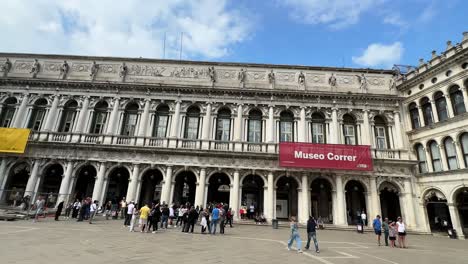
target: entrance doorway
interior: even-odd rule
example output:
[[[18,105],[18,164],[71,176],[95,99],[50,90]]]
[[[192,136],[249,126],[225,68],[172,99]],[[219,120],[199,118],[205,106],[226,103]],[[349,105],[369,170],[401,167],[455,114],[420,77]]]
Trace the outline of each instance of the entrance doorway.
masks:
[[[242,191],[241,206],[245,206],[248,211],[248,215],[253,218],[256,214],[260,214],[264,212],[264,203],[263,205],[264,197],[264,181],[260,176],[256,175],[248,175],[243,179],[242,184]],[[253,206],[254,212],[252,213],[250,212],[251,206]]]
[[[346,197],[347,219],[349,225],[355,225],[361,222],[361,214],[363,211],[367,214],[365,198],[364,194],[365,190],[363,186],[360,182],[355,180],[352,180],[347,183],[345,187]],[[363,223],[366,225],[368,223]]]
[[[277,183],[276,200],[276,217],[279,219],[286,219],[292,216],[298,216],[298,183],[295,178],[283,176],[279,179]]]
[[[467,236],[468,234],[468,187],[463,187],[465,188],[460,189],[455,199],[459,214],[460,222],[460,224],[463,230],[464,235]]]
[[[333,223],[332,192],[332,186],[328,180],[319,178],[314,180],[311,184],[311,214],[317,219],[321,219],[325,223]]]
[[[382,219],[388,218],[389,220],[396,221],[398,216],[401,216],[401,212],[398,188],[394,184],[387,182],[383,182],[380,186],[379,190],[380,192],[380,199],[381,207]]]
[[[230,195],[230,179],[226,174],[222,173],[217,173],[213,175],[209,178],[208,194],[207,199],[208,204],[209,203],[220,203],[227,204],[229,203]]]
[[[193,205],[195,201],[196,183],[197,179],[194,173],[190,171],[183,171],[177,175],[175,179],[174,194],[173,203],[179,204],[186,204],[187,202]]]
[[[29,177],[30,173],[30,165],[25,162],[17,164],[13,166],[8,175],[7,182],[6,182],[4,190],[2,190],[2,194],[1,201],[6,203],[9,205],[14,205],[16,206],[20,204],[20,201],[24,194]]]
[[[75,185],[74,194],[73,200],[77,199],[80,201],[85,198],[87,197],[91,197],[93,192],[95,182],[95,178],[97,174],[95,167],[91,165],[86,165],[80,169],[78,175],[77,180]]]
[[[158,169],[152,169],[145,172],[142,178],[142,185],[140,194],[139,199],[139,204],[142,205],[145,203],[159,202],[161,198],[162,185],[163,175]]]
[[[436,190],[430,190],[425,196],[424,198],[426,205],[427,214],[431,231],[434,232],[446,232],[448,228],[451,228],[452,226],[451,220],[446,198],[440,191]]]
[[[129,179],[130,175],[128,170],[124,167],[116,168],[110,173],[108,183],[106,194],[104,201],[110,201],[114,204],[118,204],[126,195],[128,188]]]
[[[58,194],[63,176],[64,171],[62,165],[58,164],[53,164],[46,169],[42,177],[40,186],[38,194],[39,195],[43,196],[46,202],[46,206],[50,208],[55,207],[56,201],[57,203]]]

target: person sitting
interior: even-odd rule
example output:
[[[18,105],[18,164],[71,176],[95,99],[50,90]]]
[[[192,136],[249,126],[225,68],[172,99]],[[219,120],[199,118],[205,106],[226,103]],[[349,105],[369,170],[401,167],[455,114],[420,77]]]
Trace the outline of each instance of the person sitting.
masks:
[[[263,224],[267,224],[267,221],[263,213],[261,213],[259,219],[260,223]]]
[[[317,221],[317,226],[318,224],[319,229],[324,229],[325,228],[324,223],[321,217],[319,217]]]

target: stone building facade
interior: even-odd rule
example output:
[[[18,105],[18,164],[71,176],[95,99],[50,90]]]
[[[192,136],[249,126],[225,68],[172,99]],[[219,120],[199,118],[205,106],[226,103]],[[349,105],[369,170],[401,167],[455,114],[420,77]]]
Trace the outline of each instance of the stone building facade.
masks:
[[[449,83],[457,83],[466,106],[466,70],[461,65],[467,62],[468,42],[454,47],[453,55],[438,61],[442,65],[454,65],[449,81],[440,76],[448,66],[419,67],[416,72],[395,80],[395,72],[384,70],[184,61],[98,57],[0,53],[0,126],[32,129],[25,154],[0,154],[0,190],[2,203],[11,203],[14,195],[46,195],[50,205],[88,196],[96,200],[117,202],[124,197],[141,203],[154,200],[170,203],[188,202],[201,207],[212,201],[228,203],[237,214],[240,207],[253,205],[269,219],[297,215],[301,223],[311,215],[322,218],[324,222],[342,226],[356,223],[358,211],[365,211],[371,219],[378,213],[393,219],[403,215],[411,231],[430,232],[430,217],[418,217],[426,214],[426,197],[435,191],[437,198],[445,195],[454,228],[462,235],[461,221],[452,219],[455,214],[461,219],[453,200],[466,174],[466,154],[459,143],[454,143],[459,168],[446,170],[452,160],[442,164],[444,171],[418,170],[422,165],[415,151],[417,144],[427,145],[432,137],[440,146],[446,130],[455,142],[460,142],[467,125],[464,111],[456,115],[448,110],[448,120],[433,122],[438,131],[428,130],[418,118],[418,128],[411,129],[410,105],[413,101],[420,105],[425,94],[433,100],[432,94],[439,88],[450,95]],[[283,168],[278,165],[278,143],[285,141],[334,144],[370,145],[375,169],[369,172],[322,169]],[[421,90],[413,88],[435,76],[442,80]]]

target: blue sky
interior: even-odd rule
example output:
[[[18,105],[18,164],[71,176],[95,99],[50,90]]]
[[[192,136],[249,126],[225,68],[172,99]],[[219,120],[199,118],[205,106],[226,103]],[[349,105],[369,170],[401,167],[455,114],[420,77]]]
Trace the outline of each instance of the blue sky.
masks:
[[[18,0],[3,3],[3,14],[0,18],[0,35],[2,39],[0,51],[110,56],[161,58],[179,59],[180,37],[183,31],[183,59],[325,66],[375,68],[390,68],[394,63],[417,65],[419,58],[429,59],[431,51],[435,50],[439,53],[445,49],[447,40],[451,40],[454,44],[461,41],[463,31],[468,31],[466,20],[468,5],[462,0],[396,0],[280,0],[262,1],[240,0],[154,0],[128,1],[94,0],[68,1],[42,0],[32,1]],[[164,35],[166,40],[164,50]]]

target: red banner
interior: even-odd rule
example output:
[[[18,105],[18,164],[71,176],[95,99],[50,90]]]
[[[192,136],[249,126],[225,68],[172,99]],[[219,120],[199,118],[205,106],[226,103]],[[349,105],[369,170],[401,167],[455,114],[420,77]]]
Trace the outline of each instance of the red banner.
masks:
[[[370,146],[356,145],[326,144],[296,143],[288,142],[280,143],[279,154],[279,163],[280,167],[296,167],[305,168],[328,169],[349,170],[368,171],[372,171],[373,167]]]

